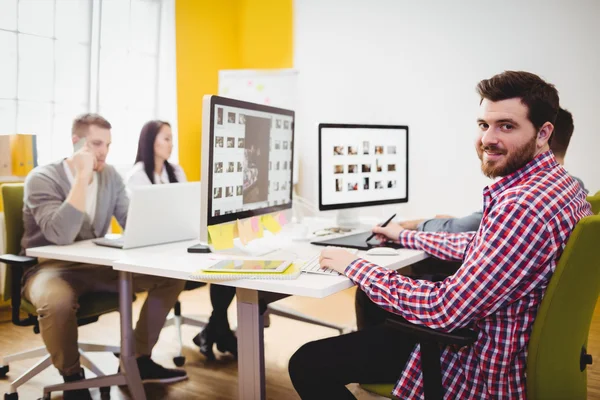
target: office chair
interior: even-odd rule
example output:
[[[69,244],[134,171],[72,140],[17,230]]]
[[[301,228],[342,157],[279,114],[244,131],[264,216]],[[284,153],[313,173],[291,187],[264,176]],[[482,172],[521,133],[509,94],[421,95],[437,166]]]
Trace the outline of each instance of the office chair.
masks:
[[[593,215],[580,220],[570,237],[547,288],[533,325],[532,333],[529,341],[526,372],[527,380],[527,398],[531,400],[544,399],[587,399],[587,379],[586,366],[592,363],[592,357],[586,349],[591,320],[600,292],[600,249],[598,245],[600,238],[600,215]],[[472,344],[476,339],[474,332],[464,329],[449,333],[445,333],[399,320],[388,320],[386,323],[403,332],[415,335],[419,338],[421,345],[421,355],[423,360],[430,360],[422,363],[425,394],[426,399],[441,399],[443,395],[439,344],[464,346]],[[389,398],[395,384],[363,385],[364,389]]]
[[[183,316],[181,313],[181,304],[179,300],[175,304],[173,311],[173,314],[168,317],[165,323],[164,327],[175,326],[177,333],[179,348],[179,355],[174,357],[173,361],[176,366],[180,367],[184,365],[186,359],[183,355],[182,325],[188,325],[202,328],[208,324],[207,318],[201,318],[193,316]],[[196,289],[208,285],[204,282],[187,281],[184,288],[185,291]]]
[[[586,200],[591,204],[592,210],[593,213],[596,214],[600,213],[600,191],[598,191],[595,195],[591,195],[587,196]]]
[[[21,282],[24,268],[37,264],[37,259],[32,257],[19,256],[21,248],[20,242],[24,231],[23,216],[22,212],[23,202],[24,184],[4,184],[1,188],[5,216],[6,248],[7,254],[0,255],[0,261],[8,265],[4,288],[4,301],[11,300],[12,316],[12,323],[18,326],[32,326],[36,334],[40,333],[35,307],[28,301],[21,296]],[[10,383],[9,390],[4,396],[4,400],[14,400],[18,399],[17,389],[43,371],[51,365],[50,356],[44,346],[15,354],[0,357],[0,377],[5,377],[9,371],[9,364],[16,361],[42,357],[40,361],[16,379]],[[77,322],[79,326],[85,325],[97,321],[100,315],[119,310],[118,294],[110,293],[94,293],[79,298],[80,307],[77,313]],[[121,350],[119,346],[109,346],[94,344],[79,343],[81,365],[94,373],[99,378],[89,379],[88,389],[101,386],[96,381],[105,374],[86,356],[86,352],[110,352],[117,353]],[[45,396],[49,399],[50,392],[67,390],[74,384],[80,381],[67,384],[60,384],[44,388]],[[111,386],[99,388],[103,397],[109,396]],[[24,313],[28,316],[22,319],[20,313]],[[106,379],[102,383],[107,384]]]

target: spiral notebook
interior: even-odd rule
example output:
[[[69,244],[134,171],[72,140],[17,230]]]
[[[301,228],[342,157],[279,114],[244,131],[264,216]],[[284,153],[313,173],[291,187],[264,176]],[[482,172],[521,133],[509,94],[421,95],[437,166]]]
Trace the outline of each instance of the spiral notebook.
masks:
[[[233,269],[209,271],[211,270],[201,269],[190,275],[188,279],[192,280],[213,281],[229,280],[248,279],[284,280],[290,280],[298,278],[302,271],[302,263],[292,263],[282,272],[247,272],[237,271]]]

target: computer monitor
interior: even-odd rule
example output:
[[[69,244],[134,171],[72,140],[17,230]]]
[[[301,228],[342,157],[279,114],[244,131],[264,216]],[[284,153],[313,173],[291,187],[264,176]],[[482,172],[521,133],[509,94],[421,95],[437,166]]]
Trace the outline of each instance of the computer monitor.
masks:
[[[202,193],[200,240],[204,242],[208,241],[207,227],[254,216],[286,210],[292,208],[292,192],[294,133],[295,115],[294,111],[207,94],[203,100],[202,161],[202,175],[201,179]]]
[[[319,210],[344,210],[352,208],[382,205],[408,202],[408,126],[392,125],[368,125],[320,123],[319,131]],[[351,213],[338,211],[338,226],[353,226],[357,224],[356,212]]]

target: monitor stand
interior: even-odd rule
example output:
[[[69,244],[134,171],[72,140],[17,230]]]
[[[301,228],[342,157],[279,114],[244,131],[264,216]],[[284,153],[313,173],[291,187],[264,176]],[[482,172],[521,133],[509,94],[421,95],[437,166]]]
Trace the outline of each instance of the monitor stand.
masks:
[[[338,210],[336,217],[336,223],[337,227],[342,228],[354,229],[359,227],[360,223],[357,210],[347,209],[342,210]]]

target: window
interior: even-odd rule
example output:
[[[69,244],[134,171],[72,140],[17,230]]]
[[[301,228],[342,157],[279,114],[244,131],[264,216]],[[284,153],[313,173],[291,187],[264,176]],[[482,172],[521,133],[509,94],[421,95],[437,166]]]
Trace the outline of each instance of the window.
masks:
[[[134,160],[139,132],[144,122],[158,118],[167,120],[176,126],[174,0],[1,0],[0,5],[0,126],[0,133],[34,133],[37,137],[39,163],[44,164],[69,155],[72,151],[70,132],[73,117],[85,112],[99,112],[113,124],[113,144],[108,161],[114,165],[131,166]],[[177,161],[177,150],[172,157]]]

